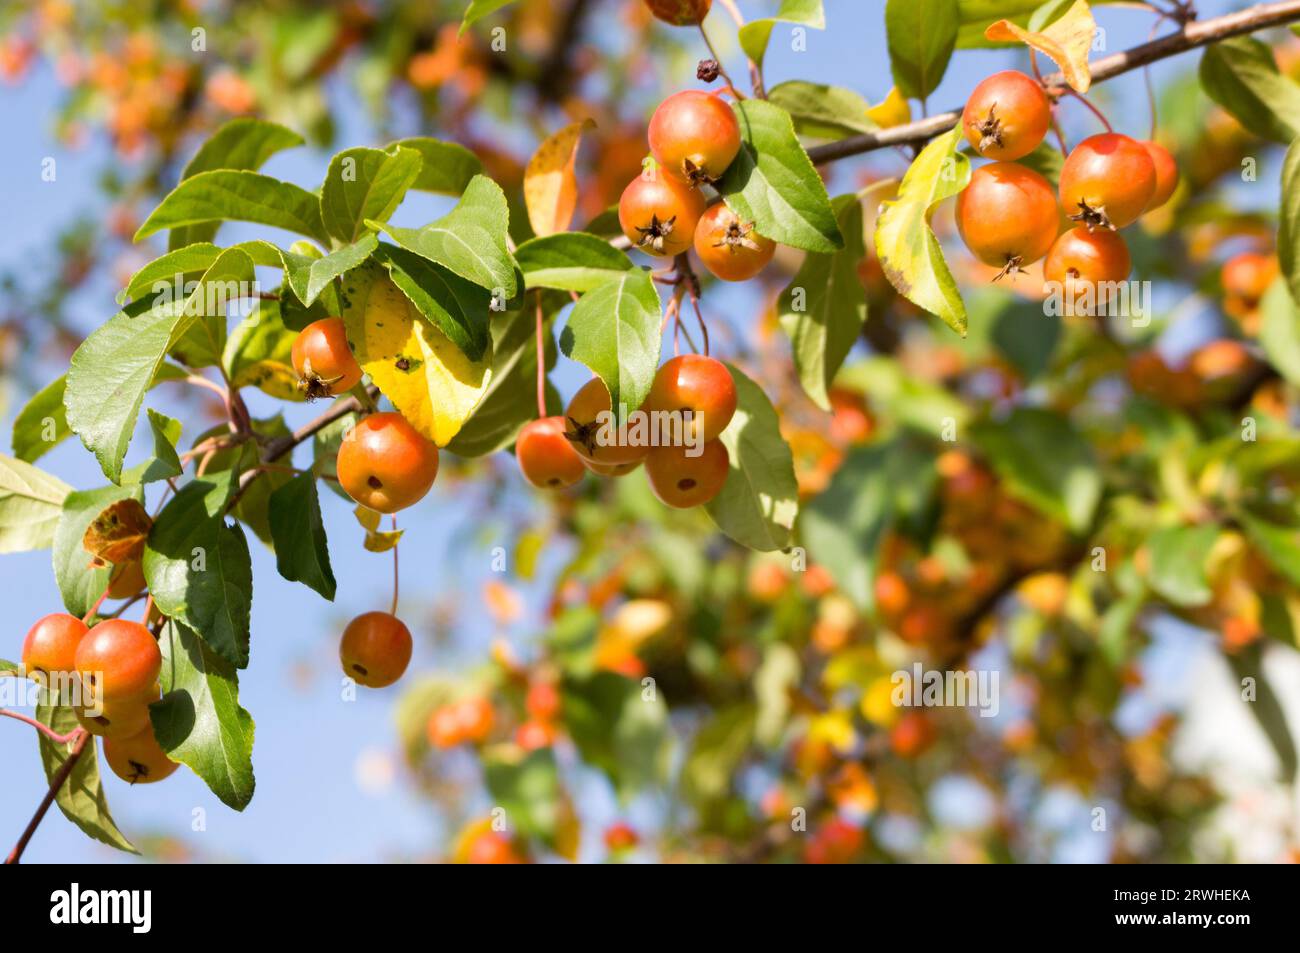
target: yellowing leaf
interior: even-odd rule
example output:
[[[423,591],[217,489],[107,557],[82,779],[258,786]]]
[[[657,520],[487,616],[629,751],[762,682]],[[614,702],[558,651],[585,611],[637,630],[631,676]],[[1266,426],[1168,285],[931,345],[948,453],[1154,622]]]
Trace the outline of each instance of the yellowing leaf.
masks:
[[[345,294],[344,315],[350,343],[354,344],[357,360],[386,397],[417,431],[443,447],[461,428],[485,395],[491,376],[491,353],[487,353],[480,361],[471,361],[452,341],[416,310],[409,300],[388,277],[381,266],[372,261],[350,273]]]
[[[871,107],[867,112],[868,117],[879,127],[884,128],[905,124],[911,121],[911,112],[910,105],[906,97],[899,91],[897,87],[893,87],[882,102]]]
[[[396,547],[403,533],[403,530],[379,531],[382,514],[363,505],[359,505],[354,509],[354,514],[359,524],[367,531],[363,545],[368,552],[381,553],[389,551]]]
[[[1069,85],[1080,94],[1086,92],[1091,85],[1091,78],[1088,57],[1096,30],[1095,22],[1086,0],[1076,0],[1073,6],[1060,18],[1039,32],[1031,32],[1006,19],[990,24],[985,31],[985,38],[995,41],[1008,42],[1021,41],[1052,59],[1062,71]]]
[[[566,126],[543,142],[527,165],[524,178],[524,196],[531,226],[536,235],[545,236],[568,230],[576,206],[577,186],[575,171],[576,155],[582,133],[595,125],[591,119]]]

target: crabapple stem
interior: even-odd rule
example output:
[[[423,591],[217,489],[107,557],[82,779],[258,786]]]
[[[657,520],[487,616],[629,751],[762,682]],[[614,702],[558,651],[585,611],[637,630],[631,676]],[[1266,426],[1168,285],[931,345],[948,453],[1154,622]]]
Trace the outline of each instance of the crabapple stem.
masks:
[[[109,588],[111,588],[111,580],[106,586],[104,590],[90,609],[83,617],[83,622],[89,626],[90,620],[96,616],[99,609],[108,596]]]
[[[17,864],[31,839],[63,785],[71,774],[82,754],[90,735],[78,726],[66,739],[73,742],[72,750],[51,781],[48,790],[18,841],[6,860],[5,864]]]
[[[65,744],[72,739],[79,728],[65,735],[57,733],[53,729],[26,715],[8,709],[0,708],[0,716],[12,718],[31,726],[57,744]]]
[[[1186,22],[1176,31],[1149,42],[1091,62],[1092,83],[1103,82],[1151,63],[1229,38],[1300,20],[1300,0],[1283,0],[1283,2],[1264,3],[1216,18]],[[961,110],[953,110],[914,122],[849,137],[809,149],[809,157],[817,165],[898,145],[923,143],[948,131],[960,121]],[[1065,76],[1058,72],[1044,77],[1044,85],[1050,88],[1066,86]]]
[[[1067,88],[1066,92],[1081,102],[1096,116],[1103,125],[1108,133],[1113,132],[1113,128],[1104,113],[1084,96],[1071,88]]]
[[[541,290],[536,295],[535,315],[536,331],[537,397],[538,418],[547,417],[545,394],[546,369],[545,364],[545,350],[543,341],[544,329],[544,319]]]
[[[398,556],[399,544],[395,542],[393,548],[393,591],[390,615],[396,616],[398,607],[399,589],[399,558]],[[391,516],[391,524],[393,532],[398,530],[396,514]]]

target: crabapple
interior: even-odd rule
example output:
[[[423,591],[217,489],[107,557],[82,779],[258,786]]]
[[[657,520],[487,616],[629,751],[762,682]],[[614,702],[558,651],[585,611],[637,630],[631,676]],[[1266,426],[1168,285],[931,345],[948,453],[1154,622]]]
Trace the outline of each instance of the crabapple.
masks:
[[[641,465],[641,460],[618,464],[597,464],[583,458],[583,465],[592,472],[600,476],[609,477],[620,477],[631,473]]]
[[[618,211],[620,226],[635,248],[652,255],[671,257],[686,251],[692,243],[695,230],[706,206],[704,198],[699,191],[666,175],[649,175],[643,172],[631,181],[620,198]]]
[[[568,487],[580,481],[586,472],[583,461],[565,435],[566,421],[560,415],[533,420],[521,430],[516,441],[516,455],[521,472],[532,485],[540,488],[553,489]]]
[[[75,669],[76,648],[89,630],[81,619],[66,613],[53,613],[40,618],[28,632],[23,642],[21,660],[28,673],[36,672],[46,676],[56,673],[72,673]]]
[[[1079,225],[1062,234],[1052,247],[1044,265],[1044,277],[1049,286],[1058,287],[1067,313],[1094,315],[1103,313],[1110,304],[1112,286],[1127,279],[1131,270],[1131,259],[1125,241],[1117,232],[1105,230],[1090,231],[1086,226]]]
[[[657,19],[676,26],[688,26],[700,24],[709,12],[713,0],[644,0],[650,11]]]
[[[372,611],[354,618],[345,629],[340,644],[340,658],[344,672],[360,684],[374,688],[386,687],[396,682],[404,673],[412,657],[413,641],[408,628],[395,616],[384,612]]]
[[[741,148],[742,141],[739,123],[731,106],[716,94],[701,90],[685,90],[670,96],[662,102],[653,115],[648,125],[648,140],[651,152],[658,166],[670,176],[689,185],[714,182],[719,179],[735,159]]]
[[[969,97],[962,114],[962,126],[967,139],[980,156],[1001,161],[1015,160],[1032,152],[1044,139],[1051,122],[1051,105],[1041,84],[1023,73],[1013,70],[1005,70],[991,75],[979,83]]]
[[[690,413],[689,425],[694,436],[701,441],[713,440],[725,430],[735,414],[738,398],[733,378],[725,365],[716,359],[704,355],[688,354],[674,357],[663,364],[656,373],[643,408],[647,413]]]
[[[646,468],[651,487],[657,498],[666,505],[676,508],[688,508],[704,504],[713,499],[720,492],[728,477],[730,466],[728,449],[717,439],[704,443],[699,454],[695,456],[687,455],[690,448],[683,446],[662,446],[652,449],[646,460]]]
[[[381,513],[392,513],[413,505],[425,496],[436,479],[439,463],[438,447],[417,431],[397,412],[370,414],[349,431],[341,443],[337,458],[337,475],[342,488],[357,502]]]
[[[619,434],[611,408],[610,394],[602,380],[596,376],[581,388],[570,401],[565,414],[568,426],[565,434],[576,452],[584,461],[604,466],[637,463],[646,457],[650,446],[622,442],[629,434]]]
[[[754,277],[772,260],[776,249],[775,242],[757,233],[752,223],[745,223],[722,202],[705,211],[695,230],[694,245],[697,254],[704,265],[716,278],[731,282],[740,282]]]
[[[337,317],[329,317],[311,323],[296,336],[291,349],[292,364],[299,377],[297,386],[310,399],[332,396],[346,392],[360,382],[363,373],[348,342],[344,321]]]
[[[1141,144],[1128,136],[1111,132],[1091,136],[1078,144],[1064,161],[1060,176],[1060,197],[1062,205],[1071,218],[1091,228],[1118,229],[1134,222],[1149,205],[1156,190],[1157,181],[1156,166],[1149,151]]]
[[[132,784],[143,783],[154,783],[165,779],[175,772],[180,765],[169,758],[156,739],[151,724],[137,733],[126,737],[105,737],[103,744],[104,755],[112,771],[120,778]]]
[[[1180,175],[1176,160],[1167,148],[1154,141],[1147,140],[1139,142],[1152,160],[1156,177],[1156,184],[1152,195],[1144,211],[1149,212],[1164,206],[1169,200],[1177,187]]]
[[[956,223],[962,239],[975,257],[985,264],[1002,268],[999,278],[1041,258],[1048,252],[1057,236],[1060,220],[1055,195],[1049,183],[1042,175],[1016,163],[996,162],[981,167],[972,174],[968,187],[959,194],[956,207]]]
[[[112,738],[132,737],[150,726],[149,705],[151,700],[148,695],[116,700],[105,700],[99,705],[100,713],[95,715],[88,706],[77,706],[76,713],[79,723],[91,734]]]
[[[75,667],[84,687],[98,699],[106,702],[139,697],[157,682],[161,671],[162,659],[158,644],[151,632],[141,623],[119,619],[107,619],[92,627],[78,645],[75,657]]]

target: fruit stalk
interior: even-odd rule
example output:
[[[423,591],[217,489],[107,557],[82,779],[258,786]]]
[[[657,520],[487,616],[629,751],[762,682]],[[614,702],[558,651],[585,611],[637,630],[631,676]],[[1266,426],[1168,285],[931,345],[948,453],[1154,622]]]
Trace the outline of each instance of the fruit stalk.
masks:
[[[74,769],[84,750],[90,735],[78,727],[71,733],[75,738],[72,749],[52,780],[47,792],[17,843],[6,859],[6,865],[19,863],[22,854],[58,793]]]

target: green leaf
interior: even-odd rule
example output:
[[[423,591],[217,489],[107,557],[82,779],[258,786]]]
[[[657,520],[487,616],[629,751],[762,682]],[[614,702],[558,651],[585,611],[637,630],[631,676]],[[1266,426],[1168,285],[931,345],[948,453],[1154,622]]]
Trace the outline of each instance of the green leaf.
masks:
[[[1288,382],[1294,385],[1300,385],[1300,308],[1289,292],[1285,281],[1278,278],[1265,294],[1260,303],[1262,320],[1259,337],[1260,343],[1269,361]]]
[[[237,389],[252,386],[277,399],[293,401],[304,400],[304,394],[297,386],[298,376],[292,365],[292,347],[297,334],[285,326],[282,316],[282,301],[260,300],[253,311],[238,324],[230,335],[222,357],[222,366],[233,387]]]
[[[167,195],[139,229],[133,239],[137,242],[159,231],[191,225],[228,221],[243,221],[281,228],[329,244],[321,218],[319,201],[315,195],[295,185],[251,171],[223,170],[203,172],[183,180]]]
[[[475,176],[484,173],[482,163],[474,153],[460,144],[424,137],[410,137],[390,143],[387,149],[398,147],[412,149],[418,152],[422,158],[422,167],[411,188],[420,191],[451,195],[461,195]]]
[[[226,524],[225,511],[237,481],[236,473],[229,471],[212,477],[193,480],[165,505],[155,522],[144,550],[143,568],[149,590],[162,614],[178,619],[196,631],[213,650],[240,669],[248,664],[249,626],[252,585],[250,553],[242,529]]]
[[[493,803],[503,808],[513,825],[525,836],[540,838],[549,843],[553,843],[561,819],[562,791],[554,755],[549,747],[528,752],[499,748],[486,753],[483,758],[484,781]]]
[[[783,108],[790,114],[798,135],[827,140],[837,140],[853,135],[875,131],[878,127],[868,115],[872,105],[855,91],[846,88],[792,79],[777,86],[768,91],[768,100]]]
[[[797,138],[791,117],[784,109],[769,102],[751,99],[733,105],[741,127],[743,144],[740,152],[718,184],[718,188],[729,207],[744,220],[753,222],[757,232],[777,242],[817,253],[832,253],[844,245],[824,184]]]
[[[830,410],[829,389],[835,376],[858,337],[868,314],[865,289],[858,275],[858,267],[865,254],[862,206],[854,195],[838,196],[833,202],[839,228],[844,237],[844,249],[829,255],[808,253],[800,269],[778,300],[778,315],[782,326],[791,341],[796,369],[804,389],[812,400],[824,410]]]
[[[668,711],[659,692],[644,698],[639,683],[606,670],[585,678],[566,677],[562,684],[562,719],[584,762],[604,772],[624,796],[662,781],[668,771]]]
[[[356,505],[354,500],[337,484],[337,456],[343,437],[360,419],[356,413],[343,416],[316,433],[312,441],[313,459],[312,472],[322,479],[327,487],[352,507]]]
[[[309,473],[296,476],[271,494],[269,512],[270,526],[280,575],[287,580],[301,582],[332,602],[336,591],[336,583],[330,564],[326,535],[322,520],[315,475]]]
[[[56,792],[55,801],[65,816],[90,837],[117,849],[131,853],[139,853],[118,828],[109,810],[99,773],[94,737],[87,737],[83,750],[67,779]],[[67,705],[57,705],[44,691],[35,711],[35,720],[64,736],[79,726],[74,709]],[[41,733],[38,741],[40,756],[47,778],[52,782],[70,755],[74,742],[57,744]]]
[[[637,270],[599,286],[583,295],[571,313],[560,337],[560,348],[567,357],[582,363],[603,380],[610,394],[612,407],[621,422],[626,412],[638,409],[647,397],[659,361],[661,312],[658,292],[648,272]]]
[[[783,0],[776,16],[749,22],[739,29],[738,38],[741,46],[747,56],[761,67],[775,24],[783,22],[812,27],[821,30],[826,29],[822,0]]]
[[[1272,567],[1293,585],[1300,586],[1300,533],[1293,527],[1280,526],[1243,512],[1239,514],[1240,522],[1252,544]]]
[[[422,315],[433,323],[472,361],[482,360],[489,342],[493,298],[489,292],[449,270],[405,249],[386,244],[381,244],[375,259],[387,269],[390,278]]]
[[[446,446],[449,451],[461,457],[478,457],[499,451],[513,443],[520,429],[537,415],[536,388],[537,359],[534,309],[527,308],[497,318],[492,324],[493,342],[492,348],[493,360],[490,382],[483,398],[463,427]],[[556,360],[556,349],[553,335],[546,331],[544,338],[546,370],[553,368]],[[547,410],[557,414],[563,411],[559,394],[547,383]]]
[[[735,541],[756,550],[765,551],[784,549],[789,545],[791,530],[798,513],[798,491],[791,450],[781,434],[779,417],[763,390],[735,366],[727,365],[737,389],[738,404],[735,416],[720,437],[729,452],[730,470],[722,490],[705,507],[717,528]]]
[[[1300,303],[1300,138],[1296,138],[1287,150],[1282,169],[1277,248],[1280,267],[1287,280],[1293,301]]]
[[[0,454],[0,553],[10,553],[44,548],[53,542],[64,501],[71,491],[70,487],[57,478],[21,460]]]
[[[516,1],[514,0],[472,0],[464,13],[458,35],[462,36],[472,24]]]
[[[310,307],[329,286],[332,281],[364,263],[377,250],[379,243],[374,233],[367,233],[354,242],[320,257],[299,255],[287,251],[282,253],[286,278],[294,294],[304,306]]]
[[[122,476],[122,484],[143,484],[180,476],[184,469],[174,446],[180,438],[182,428],[180,422],[155,411],[151,407],[147,412],[154,443],[153,457],[124,472]]]
[[[1020,407],[1003,422],[985,422],[974,425],[971,432],[972,439],[990,461],[1011,492],[1047,515],[1059,520],[1076,533],[1083,533],[1090,525],[1102,493],[1102,480],[1091,445],[1063,416],[1040,408]]]
[[[906,371],[896,359],[878,356],[854,363],[844,368],[837,379],[837,385],[857,391],[867,396],[873,408],[878,408],[886,419],[895,419],[903,425],[943,440],[946,420],[951,419],[958,428],[963,427],[971,416],[970,405],[937,384],[921,380]]]
[[[256,170],[268,159],[277,152],[303,145],[305,141],[300,135],[281,125],[255,118],[235,118],[222,125],[199,149],[184,169],[182,178],[189,178],[200,173],[219,169]]]
[[[892,490],[895,480],[912,478],[890,465],[895,444],[881,444],[855,449],[849,454],[824,491],[815,497],[802,509],[799,521],[800,538],[812,559],[829,570],[841,591],[866,614],[874,609],[874,582],[879,542],[892,522],[893,510]]]
[[[957,39],[959,12],[956,0],[888,0],[885,14],[888,46],[894,80],[900,91],[910,98],[925,99],[937,88],[945,72]]]
[[[252,420],[252,429],[257,438],[239,445],[220,450],[213,454],[205,471],[209,474],[217,474],[227,470],[234,470],[241,473],[260,464],[260,446],[269,441],[288,436],[290,432],[281,414],[272,417]],[[255,533],[258,538],[269,546],[272,542],[269,520],[269,500],[272,492],[291,478],[291,474],[279,469],[264,473],[246,487],[231,514]],[[228,435],[228,426],[218,425],[195,438],[194,445],[214,436]]]
[[[970,180],[969,160],[954,151],[963,134],[958,126],[949,132],[931,141],[914,160],[905,175],[896,200],[884,203],[876,224],[875,249],[885,275],[896,290],[919,307],[938,316],[961,335],[966,333],[966,311],[956,284],[945,262],[940,244],[930,226],[931,215],[938,203],[961,192]]]
[[[740,765],[754,738],[756,723],[756,711],[753,705],[744,703],[719,710],[712,718],[701,727],[692,740],[691,749],[682,768],[682,788],[684,796],[692,803],[704,810],[706,817],[713,813],[711,809],[728,796],[736,779]]]
[[[253,798],[255,782],[251,758],[254,738],[254,723],[249,713],[239,705],[237,674],[227,661],[216,654],[192,631],[174,619],[167,622],[161,633],[163,699],[150,705],[150,715],[156,739],[170,758],[191,768],[224,804],[241,812]]]
[[[64,501],[53,540],[52,559],[55,577],[66,611],[79,617],[87,614],[107,587],[111,571],[109,567],[96,568],[92,565],[93,555],[83,547],[83,538],[91,523],[108,507],[122,500],[133,499],[143,502],[143,491],[140,485],[108,486],[94,490],[69,492]]]
[[[32,463],[72,434],[67,423],[64,399],[66,376],[60,376],[33,395],[16,416],[13,427],[12,444],[15,456],[24,462]]]
[[[1213,523],[1196,526],[1178,526],[1163,528],[1152,533],[1147,542],[1150,558],[1149,584],[1157,594],[1177,606],[1190,607],[1207,605],[1214,596],[1206,578],[1205,563],[1211,549],[1219,535],[1219,527]]]
[[[407,191],[418,177],[422,164],[420,153],[413,149],[397,148],[391,152],[369,148],[359,147],[342,151],[332,158],[320,196],[321,219],[328,234],[342,243],[353,243],[363,236],[368,220],[385,222],[401,202]]]
[[[374,222],[368,224],[386,232],[402,247],[443,266],[464,278],[508,300],[517,294],[516,266],[508,247],[509,210],[504,194],[496,183],[483,175],[473,177],[456,207],[446,216],[420,229],[410,229]]]
[[[303,138],[293,131],[271,122],[250,118],[235,118],[224,124],[201,147],[186,167],[181,178],[188,178],[198,173],[217,169],[256,170],[275,153],[304,144]],[[216,234],[219,223],[213,222],[173,229],[169,236],[169,249],[178,249],[200,242],[209,242]]]
[[[571,232],[533,238],[517,247],[515,256],[528,289],[545,288],[585,293],[634,269],[634,264],[626,254],[610,245],[608,241],[585,232]]]
[[[1011,364],[1029,381],[1047,369],[1061,334],[1061,321],[1058,314],[1045,315],[1042,306],[1016,300],[1000,311],[990,331],[992,341]]]
[[[133,274],[117,299],[119,306],[130,300],[141,300],[146,293],[155,294],[169,293],[175,288],[178,277],[183,281],[199,276],[214,263],[223,251],[220,247],[208,242],[200,242],[169,251],[141,268]]]
[[[1271,47],[1252,37],[1242,36],[1221,41],[1207,47],[1202,57],[1199,72],[1201,85],[1208,96],[1231,114],[1248,130],[1261,137],[1285,144],[1292,142],[1300,133],[1300,85],[1278,71]]]
[[[209,287],[254,281],[253,263],[248,254],[240,249],[228,249],[212,264],[187,298],[157,302],[146,300],[131,303],[92,333],[74,352],[67,378],[65,401],[69,426],[96,456],[106,476],[115,483],[119,480],[125,453],[131,439],[144,396],[157,378],[166,353],[196,320]]]

